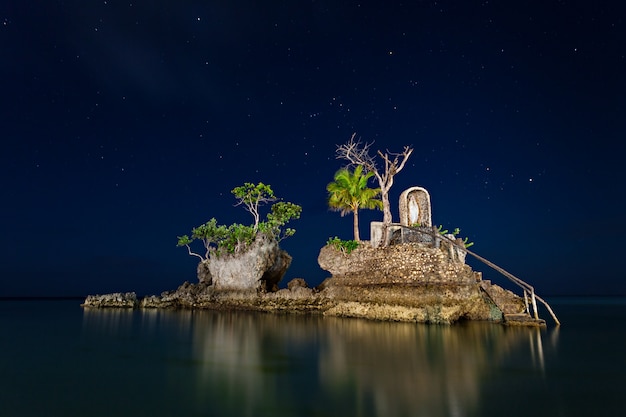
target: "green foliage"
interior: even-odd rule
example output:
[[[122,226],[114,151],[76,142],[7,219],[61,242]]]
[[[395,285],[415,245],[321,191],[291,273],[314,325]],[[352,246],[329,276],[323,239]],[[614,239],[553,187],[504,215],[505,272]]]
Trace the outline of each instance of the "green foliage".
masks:
[[[233,253],[238,252],[244,249],[254,242],[257,234],[253,227],[240,224],[233,224],[225,228],[225,233],[222,239],[217,242],[217,246],[216,255],[218,256],[224,253]]]
[[[233,195],[239,200],[239,204],[244,204],[246,208],[253,216],[255,221],[253,225],[233,224],[229,226],[218,225],[215,217],[203,224],[192,229],[191,238],[187,235],[179,236],[177,246],[183,246],[187,247],[189,254],[204,259],[208,259],[213,255],[218,257],[224,254],[230,254],[243,251],[257,239],[263,237],[279,241],[294,234],[296,230],[289,228],[282,228],[291,220],[300,218],[302,207],[289,202],[278,202],[272,205],[265,221],[260,222],[258,208],[261,203],[277,200],[270,186],[262,183],[256,184],[247,183],[232,190]],[[191,251],[190,245],[196,240],[200,240],[206,249],[204,256]]]
[[[178,239],[177,246],[180,247],[188,245],[192,242],[188,235],[184,235],[182,236],[178,236]]]
[[[378,197],[381,191],[380,188],[370,188],[367,186],[369,179],[375,174],[372,172],[363,172],[364,168],[359,165],[352,172],[347,168],[341,169],[335,173],[333,182],[329,183],[326,188],[329,194],[328,200],[328,204],[331,209],[339,212],[343,216],[349,213],[353,213],[354,217],[354,236],[355,240],[359,241],[358,218],[358,211],[361,209],[382,209],[383,205],[382,201]]]
[[[466,236],[463,240],[463,243],[466,249],[474,245],[474,242],[468,242],[468,238]],[[442,235],[444,235],[449,234],[448,230],[442,230],[443,226],[441,225],[437,227],[437,231]],[[452,233],[455,237],[459,235],[460,233],[460,228],[456,227]]]
[[[287,237],[293,236],[295,234],[295,230],[290,228],[282,229],[290,220],[299,219],[302,211],[302,207],[290,202],[279,202],[272,205],[270,211],[267,215],[267,221],[261,223],[263,229],[265,233],[269,234],[276,239],[280,241]]]
[[[199,239],[204,241],[207,247],[212,243],[216,243],[223,239],[226,235],[227,231],[225,226],[218,226],[215,218],[213,218],[204,224],[192,229],[192,239]]]
[[[463,240],[463,245],[464,243],[465,248],[468,248],[472,246],[473,244],[474,246],[474,242],[468,242],[468,238],[466,236]]]
[[[335,237],[329,238],[326,244],[332,246],[336,249],[346,254],[349,254],[361,244],[355,240],[342,240],[336,236]]]
[[[293,219],[299,219],[301,214],[302,210],[301,206],[288,202],[278,202],[271,206],[270,212],[267,216],[267,223],[268,223],[274,226],[283,226],[288,222]]]
[[[270,199],[272,200],[276,199],[274,193],[270,186],[260,182],[258,184],[246,183],[245,182],[243,186],[235,187],[231,192],[236,198],[245,204],[254,204],[261,201]]]
[[[343,215],[361,209],[382,209],[382,201],[376,198],[380,193],[380,188],[374,189],[367,187],[368,180],[374,175],[373,172],[363,173],[363,166],[358,165],[352,173],[347,167],[335,172],[334,181],[327,185],[327,190],[329,193],[329,198],[328,203],[331,209],[338,211]]]
[[[270,186],[260,182],[258,184],[246,183],[242,186],[234,188],[231,192],[238,201],[237,205],[244,204],[246,208],[252,215],[254,219],[254,228],[257,229],[259,225],[260,219],[259,206],[268,202],[275,201],[276,198]]]

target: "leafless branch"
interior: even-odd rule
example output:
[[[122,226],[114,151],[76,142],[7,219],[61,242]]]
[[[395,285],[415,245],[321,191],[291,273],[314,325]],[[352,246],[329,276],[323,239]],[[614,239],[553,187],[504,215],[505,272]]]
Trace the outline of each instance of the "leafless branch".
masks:
[[[414,150],[408,146],[405,146],[402,153],[393,153],[388,150],[384,153],[380,151],[377,152],[380,157],[382,158],[385,163],[385,173],[389,175],[393,176],[400,172],[404,167],[408,159]]]
[[[349,162],[349,164],[354,166],[361,165],[366,169],[364,170],[375,172],[377,169],[375,158],[370,152],[370,148],[373,143],[363,142],[359,139],[356,139],[356,133],[354,133],[348,142],[342,145],[337,145],[336,154],[336,159],[343,159]]]

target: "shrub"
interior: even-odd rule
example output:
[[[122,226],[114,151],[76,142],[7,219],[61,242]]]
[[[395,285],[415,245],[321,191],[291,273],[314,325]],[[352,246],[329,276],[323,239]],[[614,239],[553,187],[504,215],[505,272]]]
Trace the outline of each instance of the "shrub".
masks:
[[[349,254],[361,244],[355,240],[342,240],[335,236],[334,238],[329,238],[326,244],[334,247],[335,249],[340,251],[345,254]]]

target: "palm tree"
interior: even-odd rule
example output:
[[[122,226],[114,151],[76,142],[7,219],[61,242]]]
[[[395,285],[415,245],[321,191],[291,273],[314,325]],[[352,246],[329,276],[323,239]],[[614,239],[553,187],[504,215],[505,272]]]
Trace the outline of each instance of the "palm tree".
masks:
[[[382,209],[382,201],[376,198],[380,193],[380,188],[373,189],[366,186],[370,177],[374,175],[372,172],[363,173],[363,166],[358,165],[353,172],[347,168],[343,168],[336,172],[334,176],[334,182],[329,183],[326,188],[329,193],[328,203],[331,209],[339,212],[343,216],[350,212],[354,214],[354,240],[360,241],[359,232],[358,209]]]

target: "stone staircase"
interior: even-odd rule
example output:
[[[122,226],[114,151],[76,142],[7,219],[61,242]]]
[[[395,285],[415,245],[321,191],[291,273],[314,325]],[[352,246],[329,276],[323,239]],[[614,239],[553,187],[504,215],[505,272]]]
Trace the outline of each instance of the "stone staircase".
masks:
[[[532,317],[529,313],[524,299],[516,295],[512,292],[490,282],[490,280],[481,280],[479,284],[481,288],[485,293],[503,313],[503,322],[508,325],[523,326],[538,326],[542,327],[546,325],[545,320]]]

